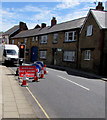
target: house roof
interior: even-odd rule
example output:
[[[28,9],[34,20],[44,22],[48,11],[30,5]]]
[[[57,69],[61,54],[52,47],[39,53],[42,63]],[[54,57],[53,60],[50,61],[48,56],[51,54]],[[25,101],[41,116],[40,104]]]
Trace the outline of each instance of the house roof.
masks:
[[[47,27],[34,29],[23,31],[11,38],[19,38],[33,36],[37,35],[41,35],[50,33],[55,32],[68,30],[77,28],[81,28],[85,20],[85,17],[84,17],[82,18],[81,18],[69,21],[58,24],[55,25],[51,27],[49,26]]]
[[[65,22],[58,24],[55,25],[49,29],[49,32],[53,32],[62,31],[73,29],[77,28],[81,28],[85,20],[85,17],[84,17],[77,19]]]
[[[13,27],[7,31],[2,34],[5,35],[9,35],[9,36],[15,32],[15,31],[19,30],[19,25],[17,25]]]
[[[38,28],[34,29],[26,30],[22,31],[13,37],[11,38],[20,38],[32,36],[38,35],[37,34],[41,28]]]
[[[107,11],[101,11],[95,10],[91,10],[91,12],[93,15],[95,19],[100,27],[101,28],[103,29],[107,29],[107,19],[106,21],[107,15]]]

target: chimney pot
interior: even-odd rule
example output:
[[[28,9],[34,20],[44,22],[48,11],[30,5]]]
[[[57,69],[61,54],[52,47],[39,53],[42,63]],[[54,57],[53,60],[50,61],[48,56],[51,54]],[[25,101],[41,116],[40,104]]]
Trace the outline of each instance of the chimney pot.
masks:
[[[57,24],[57,21],[55,17],[53,17],[51,21],[51,27]]]
[[[47,24],[43,23],[41,24],[41,28],[43,28],[47,26],[45,25]]]
[[[102,2],[98,2],[98,6],[97,4],[96,9],[97,10],[103,11],[104,9],[103,4],[102,6]]]

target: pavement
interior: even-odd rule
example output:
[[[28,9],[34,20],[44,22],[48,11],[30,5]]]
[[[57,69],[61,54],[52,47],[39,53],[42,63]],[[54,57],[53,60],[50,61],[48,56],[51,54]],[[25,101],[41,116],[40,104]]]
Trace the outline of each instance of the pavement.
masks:
[[[69,74],[73,75],[78,76],[89,78],[96,79],[94,78],[99,79],[100,79],[104,81],[107,81],[107,76],[102,76],[92,73],[86,72],[81,70],[73,69],[68,67],[64,67],[55,65],[48,65],[47,67],[55,69],[57,69],[65,71]]]
[[[38,118],[37,117],[36,114],[33,108],[30,103],[29,103],[22,90],[21,87],[15,77],[9,69],[10,68],[8,68],[4,66],[0,65],[0,117],[1,119],[5,119],[7,120],[7,118],[32,118],[32,119],[33,120],[33,118]]]

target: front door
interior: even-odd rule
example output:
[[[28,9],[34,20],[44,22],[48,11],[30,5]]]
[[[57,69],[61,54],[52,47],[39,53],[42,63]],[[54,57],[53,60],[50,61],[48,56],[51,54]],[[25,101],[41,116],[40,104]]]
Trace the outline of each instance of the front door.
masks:
[[[34,47],[34,45],[31,49],[31,62],[37,61],[38,57],[38,47]]]

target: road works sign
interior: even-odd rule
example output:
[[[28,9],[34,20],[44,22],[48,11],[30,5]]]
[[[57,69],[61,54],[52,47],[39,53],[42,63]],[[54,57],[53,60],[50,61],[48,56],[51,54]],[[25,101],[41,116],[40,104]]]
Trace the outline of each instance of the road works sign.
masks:
[[[20,66],[19,69],[19,77],[23,77],[24,73],[26,73],[26,77],[34,77],[35,76],[35,72],[36,68],[35,66]]]

